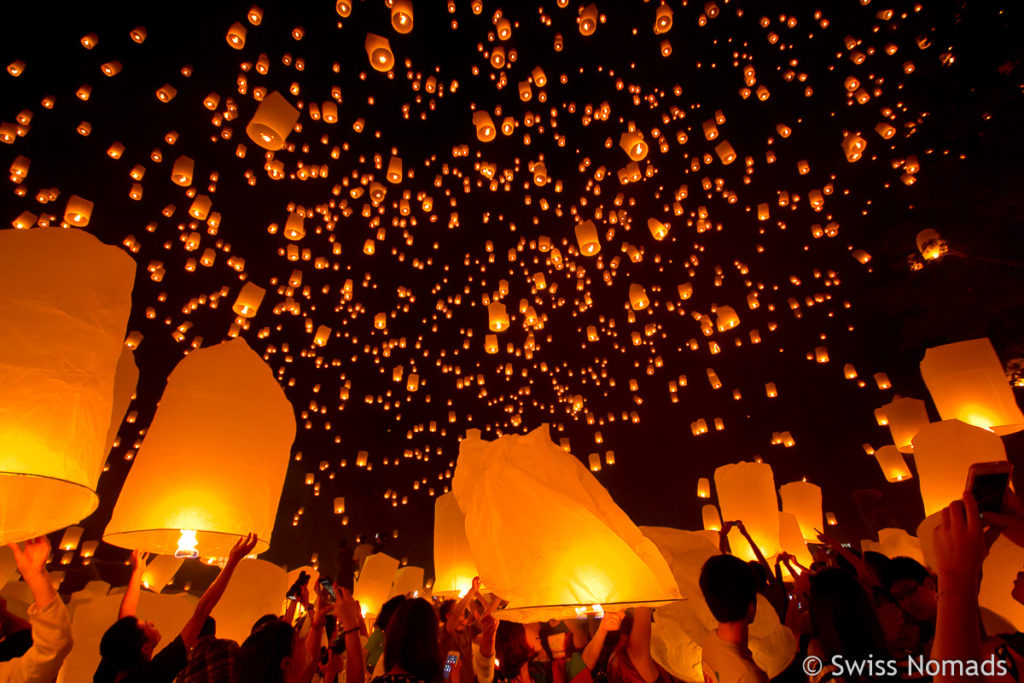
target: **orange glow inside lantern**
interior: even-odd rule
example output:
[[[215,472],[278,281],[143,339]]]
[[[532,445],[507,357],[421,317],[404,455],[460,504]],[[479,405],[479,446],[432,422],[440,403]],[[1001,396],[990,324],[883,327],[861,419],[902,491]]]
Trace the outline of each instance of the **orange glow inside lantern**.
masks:
[[[396,32],[403,34],[409,33],[413,28],[413,9],[411,0],[394,0],[391,6],[391,20],[392,26]]]
[[[489,329],[494,332],[501,332],[509,328],[509,317],[505,305],[500,302],[493,302],[488,305]]]
[[[590,219],[577,224],[575,230],[576,239],[581,253],[586,256],[593,256],[600,252],[601,247],[596,226]]]
[[[174,553],[175,558],[195,559],[199,557],[197,534],[196,530],[186,530],[182,529],[177,543],[177,547]]]
[[[912,478],[913,476],[902,453],[893,445],[887,445],[875,450],[874,455],[887,481],[891,483],[903,481]]]
[[[371,67],[375,70],[381,72],[387,72],[394,68],[395,62],[395,58],[387,38],[373,33],[368,33],[366,37],[365,47]]]
[[[970,425],[959,420],[953,419],[929,424],[920,430],[913,439],[914,456],[926,517],[938,512],[963,495],[970,465],[974,463],[1006,460],[1006,453],[1001,438],[991,431]]]
[[[495,139],[496,135],[496,129],[490,114],[485,111],[479,110],[474,113],[472,118],[473,124],[476,129],[477,138],[482,142],[489,142]]]
[[[270,151],[276,151],[284,148],[286,139],[299,119],[299,110],[294,107],[277,91],[273,91],[264,97],[246,128],[247,136],[261,147]]]

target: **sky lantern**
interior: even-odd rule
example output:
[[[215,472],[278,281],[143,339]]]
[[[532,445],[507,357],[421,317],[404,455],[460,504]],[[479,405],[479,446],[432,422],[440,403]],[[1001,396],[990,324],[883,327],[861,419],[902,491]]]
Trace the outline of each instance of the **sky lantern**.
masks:
[[[432,588],[434,594],[445,598],[463,595],[471,587],[473,578],[477,576],[478,572],[469,543],[466,537],[465,517],[460,509],[453,493],[449,492],[436,498],[434,509],[434,533],[433,550],[435,578]]]
[[[648,151],[648,146],[639,132],[634,130],[630,130],[621,134],[619,142],[619,146],[625,151],[631,160],[636,161],[640,161],[647,157]]]
[[[395,62],[395,58],[387,38],[373,33],[367,33],[365,44],[366,52],[371,66],[374,70],[385,73],[394,68]]]
[[[699,498],[705,499],[710,498],[711,489],[709,479],[705,477],[701,477],[698,481],[697,494]]]
[[[706,504],[702,506],[702,515],[703,529],[707,531],[720,531],[722,527],[722,521],[717,506],[713,504]]]
[[[886,445],[876,450],[874,454],[877,461],[887,481],[891,483],[902,481],[912,478],[912,474],[902,453],[893,445]]]
[[[393,582],[389,592],[389,598],[399,595],[412,596],[418,596],[423,592],[424,586],[424,570],[420,567],[406,565],[399,568],[395,574]]]
[[[593,35],[596,30],[597,24],[599,20],[599,15],[598,10],[595,4],[592,3],[581,8],[578,20],[578,24],[579,32],[584,36],[588,36]]]
[[[970,464],[1006,460],[1005,450],[1000,437],[991,431],[954,419],[932,423],[921,429],[913,439],[914,455],[926,517],[939,511],[963,496]]]
[[[912,440],[919,430],[929,423],[926,407],[923,400],[911,398],[896,397],[892,402],[880,407],[886,417],[887,423],[895,445],[903,453],[913,453]]]
[[[288,575],[284,569],[270,562],[258,559],[246,558],[239,563],[221,599],[214,609],[211,616],[216,620],[217,637],[235,640],[240,643],[247,638],[256,620],[268,613],[280,614],[283,598],[289,587]],[[140,614],[145,615],[145,611],[140,609]],[[310,585],[310,593],[315,593]]]
[[[457,502],[466,516],[465,531],[482,579],[489,589],[509,601],[509,607],[501,612],[501,619],[526,622],[574,616],[597,605],[607,609],[622,609],[629,605],[662,603],[680,598],[676,583],[658,549],[644,536],[579,460],[549,440],[547,424],[524,435],[506,435],[488,443],[480,439],[478,430],[470,430],[462,441],[452,483]],[[568,514],[573,520],[573,534],[565,534],[563,524]]]
[[[406,34],[412,31],[413,27],[413,8],[411,0],[393,0],[391,7],[391,21],[393,29],[400,34]]]
[[[498,302],[493,302],[488,305],[489,329],[494,332],[501,332],[509,328],[509,318],[505,304]]]
[[[1017,404],[1001,363],[989,339],[978,338],[927,349],[920,365],[921,374],[939,413],[943,420],[956,419],[975,426],[990,430],[1000,435],[1010,434],[1024,429],[1024,415]]]
[[[107,543],[154,553],[224,558],[238,537],[254,531],[258,536],[257,553],[268,549],[295,431],[293,409],[266,364],[241,338],[189,353],[171,373],[155,415],[123,487],[103,537]]]
[[[90,201],[76,195],[71,195],[68,200],[64,215],[64,221],[75,227],[84,227],[89,224],[94,204]]]
[[[251,140],[264,149],[271,151],[281,150],[285,145],[286,140],[299,118],[299,110],[294,107],[277,91],[272,91],[264,97],[246,128],[246,133]]]
[[[0,540],[4,543],[33,538],[76,522],[91,514],[99,502],[95,491],[107,454],[105,444],[114,409],[115,379],[131,304],[135,264],[123,250],[105,245],[88,233],[73,229],[0,230],[0,356],[4,359],[0,371]]]
[[[590,219],[577,224],[575,230],[576,239],[581,253],[586,256],[593,256],[600,252],[601,247],[596,226]]]
[[[634,283],[629,286],[629,300],[631,308],[635,311],[643,310],[649,306],[650,302],[645,289],[641,284]]]
[[[647,222],[648,228],[652,236],[655,239],[659,241],[663,240],[669,233],[669,226],[655,218],[650,217]]]
[[[496,130],[492,119],[489,113],[483,110],[479,110],[473,113],[472,121],[476,131],[477,139],[482,142],[489,142],[495,139],[496,135]]]
[[[723,332],[733,328],[739,325],[740,321],[739,317],[735,310],[730,306],[719,306],[715,309],[716,323],[716,327],[719,332]]]
[[[193,159],[184,155],[180,155],[175,161],[172,169],[171,180],[177,185],[184,187],[191,185],[193,176],[195,163]]]
[[[721,466],[716,469],[714,475],[715,487],[723,521],[741,521],[766,557],[774,556],[779,550],[779,532],[778,501],[771,466],[764,463],[743,462]],[[752,552],[742,539],[736,542],[730,535],[730,544],[732,552],[743,559],[754,559]]]
[[[860,160],[866,148],[866,140],[858,134],[854,133],[845,136],[842,142],[842,148],[848,162],[855,162]]]
[[[265,295],[266,290],[251,282],[246,282],[240,290],[235,302],[232,307],[233,312],[237,315],[244,318],[251,318],[255,316]]]
[[[784,484],[779,490],[782,503],[782,511],[796,516],[803,539],[809,542],[818,542],[816,530],[822,530],[822,493],[820,487],[812,483],[804,481],[797,481]]]
[[[335,8],[338,15],[346,19],[351,13],[352,9],[352,4],[351,0],[338,0],[335,4]]]
[[[656,10],[654,29],[654,33],[658,35],[663,34],[669,31],[673,24],[673,9],[663,2]]]
[[[919,231],[915,238],[915,241],[918,251],[923,259],[927,261],[933,261],[939,259],[948,252],[948,245],[937,230],[929,228]]]
[[[366,557],[361,568],[353,590],[353,596],[359,603],[365,617],[379,615],[381,607],[391,594],[391,588],[399,567],[399,560],[382,553],[375,553]]]
[[[226,36],[226,40],[229,45],[236,50],[244,49],[247,32],[246,27],[240,22],[234,22],[229,28]]]

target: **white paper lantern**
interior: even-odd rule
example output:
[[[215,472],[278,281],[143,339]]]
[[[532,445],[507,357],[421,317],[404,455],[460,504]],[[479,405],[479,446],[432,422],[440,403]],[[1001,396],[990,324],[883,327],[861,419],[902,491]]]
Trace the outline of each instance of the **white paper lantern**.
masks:
[[[239,563],[223,596],[211,614],[217,620],[217,637],[229,639],[242,643],[249,634],[254,623],[261,617],[267,614],[281,614],[289,586],[286,572],[275,564],[257,559],[244,559]]]
[[[74,229],[0,230],[0,498],[0,543],[24,540],[62,528],[91,514],[99,502],[95,492],[106,454],[104,444],[111,418],[115,375],[130,310],[135,263],[123,250],[103,244],[86,232]]]
[[[434,538],[434,566],[435,578],[432,589],[434,594],[444,597],[454,597],[464,594],[471,587],[473,578],[477,576],[478,572],[466,534],[465,517],[460,509],[453,492],[438,497],[435,503]]]
[[[399,565],[399,561],[383,553],[376,553],[368,556],[364,562],[358,578],[354,586],[353,597],[359,602],[364,615],[378,615],[383,604],[388,599]]]
[[[779,490],[782,501],[782,510],[795,515],[804,540],[815,543],[819,542],[816,533],[824,530],[822,519],[822,497],[821,488],[813,483],[801,481],[784,484]]]
[[[765,557],[771,557],[779,552],[779,507],[771,466],[763,463],[743,462],[721,466],[715,470],[714,481],[723,522],[742,521],[746,529]],[[745,560],[756,559],[745,541],[735,542],[730,535],[730,546],[732,553]]]
[[[500,618],[520,622],[574,616],[596,604],[612,610],[640,604],[658,604],[679,598],[678,588],[658,549],[644,536],[579,460],[550,441],[547,424],[525,435],[506,435],[493,442],[482,441],[473,429],[461,443],[453,484],[454,495],[466,517],[466,532],[483,584],[510,603]]]
[[[1006,460],[1005,450],[1000,437],[988,430],[972,426],[958,420],[945,420],[941,422],[932,423],[920,430],[913,440],[914,454],[926,516],[930,515],[948,506],[951,502],[963,498],[969,467],[975,463]]]
[[[103,539],[118,546],[175,555],[185,531],[196,532],[198,552],[204,557],[223,559],[239,537],[254,531],[259,537],[255,552],[263,552],[269,545],[295,432],[294,412],[266,364],[241,338],[192,352],[172,371],[157,411],[116,504]]]

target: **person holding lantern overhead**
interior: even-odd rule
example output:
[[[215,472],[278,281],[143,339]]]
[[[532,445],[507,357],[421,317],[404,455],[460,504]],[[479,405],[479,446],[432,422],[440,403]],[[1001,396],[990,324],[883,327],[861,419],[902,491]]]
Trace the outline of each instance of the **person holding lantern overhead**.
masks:
[[[188,653],[196,643],[206,620],[224,593],[238,564],[255,548],[257,538],[254,533],[239,539],[231,550],[223,569],[198,602],[193,614],[180,633],[168,646],[154,656],[154,651],[162,636],[151,623],[140,621],[135,614],[141,589],[144,557],[136,551],[132,554],[133,572],[122,602],[118,619],[104,634],[100,643],[101,661],[93,678],[94,683],[170,683],[187,665]]]
[[[44,536],[25,543],[24,550],[14,543],[9,544],[18,569],[33,595],[34,603],[28,610],[32,628],[32,645],[22,656],[0,663],[0,683],[48,683],[54,680],[65,658],[72,648],[71,623],[66,607],[58,595],[45,568],[50,552],[50,543]]]

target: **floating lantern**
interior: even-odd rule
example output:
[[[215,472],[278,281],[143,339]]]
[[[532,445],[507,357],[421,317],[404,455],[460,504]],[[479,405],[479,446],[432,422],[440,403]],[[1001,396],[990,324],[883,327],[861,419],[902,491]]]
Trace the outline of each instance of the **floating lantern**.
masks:
[[[39,536],[79,521],[93,512],[98,502],[95,490],[106,457],[105,442],[114,410],[115,378],[130,310],[135,264],[122,249],[105,245],[87,233],[73,229],[0,230],[0,357],[4,358],[0,373],[0,543],[14,542]]]
[[[77,548],[85,528],[78,526],[70,526],[65,531],[58,546],[59,549],[65,551],[72,551]]]
[[[496,136],[496,130],[492,118],[486,111],[479,110],[473,113],[472,122],[476,129],[477,138],[482,142],[488,142],[494,140]]]
[[[654,33],[659,35],[665,33],[670,30],[673,24],[673,10],[666,4],[663,3],[657,8],[655,18]]]
[[[715,146],[715,151],[720,160],[723,165],[728,165],[732,163],[736,160],[737,156],[736,152],[729,142],[724,140]]]
[[[919,430],[927,425],[929,421],[924,401],[918,399],[898,397],[881,408],[885,416],[895,445],[903,453],[913,453],[912,440]]]
[[[631,308],[635,311],[643,310],[649,306],[650,302],[644,287],[641,285],[634,283],[629,286],[629,300]]]
[[[181,155],[175,161],[172,169],[171,180],[177,185],[184,187],[188,187],[192,182],[195,164],[194,160],[187,156]]]
[[[489,329],[494,332],[501,332],[509,328],[509,317],[505,305],[500,302],[493,302],[488,305]]]
[[[599,18],[599,14],[596,5],[590,4],[580,9],[580,14],[578,20],[578,24],[579,32],[584,36],[590,36],[595,32]]]
[[[797,481],[783,485],[779,490],[782,501],[782,512],[794,514],[799,524],[800,531],[805,541],[817,543],[818,539],[815,529],[822,530],[822,494],[819,486],[805,481]]]
[[[1017,404],[1001,363],[989,339],[980,338],[929,348],[920,364],[921,373],[942,420],[954,419],[1004,435],[1024,430],[1024,416]]]
[[[629,131],[621,134],[619,142],[619,146],[625,151],[631,160],[636,161],[641,161],[648,155],[648,146],[639,132],[633,131]]]
[[[963,496],[970,464],[1006,460],[1005,450],[1000,437],[990,431],[954,419],[932,423],[921,429],[913,439],[914,455],[926,517],[939,511]]]
[[[374,70],[385,73],[389,71],[394,67],[395,61],[394,55],[390,48],[390,44],[387,38],[373,33],[367,33],[365,44],[365,49],[371,66]]]
[[[710,483],[708,478],[703,477],[698,480],[697,494],[699,498],[705,499],[710,498]]]
[[[283,597],[289,588],[288,575],[283,568],[266,561],[257,559],[243,559],[236,568],[222,598],[218,602],[211,615],[216,621],[218,638],[230,639],[240,643],[248,637],[254,623],[265,614],[280,614]],[[145,610],[139,613],[145,615]]]
[[[299,110],[294,107],[277,91],[272,91],[264,97],[246,128],[247,135],[259,146],[270,151],[276,151],[284,148],[286,140],[299,118]]]
[[[596,226],[590,219],[577,224],[575,230],[576,239],[581,253],[587,256],[593,256],[600,252],[601,247]]]
[[[656,218],[648,218],[647,224],[649,230],[654,238],[659,241],[663,240],[669,233],[669,227]]]
[[[658,604],[679,598],[678,588],[660,552],[640,532],[580,461],[550,441],[546,424],[525,435],[506,435],[491,443],[480,440],[478,430],[470,430],[462,441],[452,486],[457,500],[466,517],[465,530],[483,581],[494,593],[509,601],[509,607],[500,613],[503,620],[526,622],[575,616],[578,608],[585,611],[596,605],[615,610],[638,604]],[[574,533],[566,535],[561,524],[568,514],[573,520]]]
[[[64,221],[75,227],[84,227],[89,224],[94,204],[90,201],[76,195],[71,195],[68,200],[64,215]]]
[[[702,519],[704,531],[720,531],[722,527],[721,518],[717,507],[713,504],[705,504],[702,508]]]
[[[388,598],[400,595],[417,597],[423,592],[424,584],[424,571],[422,568],[413,566],[404,566],[399,568],[395,574]]]
[[[226,40],[229,45],[236,50],[244,49],[247,32],[246,26],[239,22],[234,22],[229,28],[226,36]]]
[[[435,578],[432,589],[433,593],[442,597],[452,597],[464,595],[471,587],[473,579],[478,573],[466,535],[465,519],[452,492],[438,497],[435,503],[434,534],[433,550]]]
[[[244,318],[251,318],[255,316],[267,290],[251,282],[246,282],[241,289],[235,302],[232,307],[233,312],[237,315]]]
[[[721,466],[715,470],[714,478],[717,496],[724,521],[742,521],[753,539],[767,558],[779,552],[779,529],[778,502],[771,465],[762,463],[744,462]],[[745,560],[755,559],[746,543],[734,543],[730,540],[733,553]]]
[[[912,478],[912,474],[902,453],[893,445],[887,445],[876,450],[874,454],[877,461],[887,481],[891,483],[902,481]]]
[[[284,235],[286,239],[294,241],[300,240],[305,236],[304,217],[298,213],[290,213],[286,220],[284,231]]]
[[[842,148],[848,162],[855,162],[860,160],[866,148],[866,140],[857,134],[850,134],[845,136],[842,142]]]
[[[716,327],[719,332],[723,332],[734,328],[739,325],[740,320],[735,310],[729,306],[720,306],[715,309],[716,321]]]
[[[413,9],[411,0],[393,0],[391,7],[391,23],[395,31],[401,34],[408,34],[413,28]]]
[[[376,553],[366,557],[354,586],[353,597],[359,602],[364,615],[379,615],[381,607],[388,598],[399,566],[399,561],[383,553]]]
[[[239,339],[191,352],[172,372],[146,437],[124,484],[103,538],[118,546],[172,555],[179,551],[179,540],[189,539],[194,530],[199,551],[204,557],[225,558],[238,537],[254,532],[258,535],[257,553],[266,550],[269,544],[295,432],[294,411],[268,368],[243,340]]]
[[[926,229],[919,232],[916,236],[915,240],[917,248],[923,259],[928,260],[936,260],[940,258],[948,252],[948,245],[943,239],[938,231],[933,229]]]
[[[484,340],[485,352],[489,354],[497,354],[499,347],[497,336],[494,334],[486,334]]]

